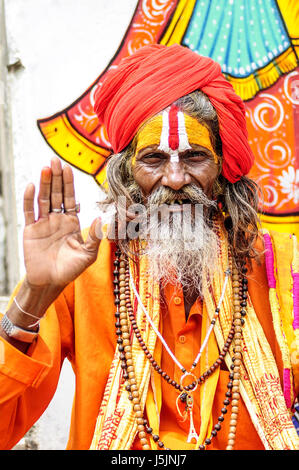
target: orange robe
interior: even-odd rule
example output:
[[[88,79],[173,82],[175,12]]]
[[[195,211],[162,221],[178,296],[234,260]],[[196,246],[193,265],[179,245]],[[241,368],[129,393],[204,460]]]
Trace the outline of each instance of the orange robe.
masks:
[[[113,286],[113,275],[114,245],[106,240],[102,240],[97,261],[70,284],[50,307],[41,321],[39,337],[25,355],[0,338],[1,355],[0,368],[0,449],[11,449],[38,419],[47,407],[55,392],[64,358],[69,358],[76,376],[76,390],[73,405],[70,431],[67,449],[89,449],[92,440],[94,429],[116,345]],[[182,292],[168,285],[164,291],[165,303],[162,309],[163,321],[163,334],[168,344],[179,360],[188,369],[197,355],[200,346],[201,302],[196,300],[186,323]],[[176,406],[177,391],[162,379],[162,406],[160,420],[160,437],[168,448],[175,449],[192,449],[194,444],[187,444],[188,422],[182,423],[177,413]],[[255,309],[277,361],[280,375],[282,371],[279,349],[275,339],[268,297],[268,291],[265,267],[263,262],[261,266],[254,264],[253,271],[249,277],[249,292]],[[264,449],[256,432],[243,402],[241,400],[237,430],[236,449]],[[213,407],[213,416],[217,422],[225,395],[229,372],[221,369]],[[228,405],[228,411],[221,430],[208,449],[226,449],[230,410]],[[178,380],[180,374],[167,352],[162,352],[162,368],[171,376]],[[199,428],[200,404],[195,400],[194,412],[195,428]],[[139,443],[136,438],[133,448],[139,449]]]

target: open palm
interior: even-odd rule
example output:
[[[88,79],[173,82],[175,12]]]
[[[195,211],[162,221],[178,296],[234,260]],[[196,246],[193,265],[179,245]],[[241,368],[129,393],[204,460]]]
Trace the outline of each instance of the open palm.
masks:
[[[34,204],[35,189],[33,183],[27,186],[24,196],[24,207],[25,225],[23,242],[24,246],[24,256],[27,280],[33,286],[43,287],[50,285],[63,287],[73,280],[95,261],[97,254],[100,240],[96,235],[100,222],[97,218],[91,226],[87,239],[84,241],[81,234],[80,225],[75,209],[76,204],[72,169],[67,165],[62,169],[59,158],[55,157],[51,163],[51,167],[44,167],[41,173],[39,193],[37,198],[38,208],[38,218],[35,217]],[[59,212],[63,208],[64,212]]]

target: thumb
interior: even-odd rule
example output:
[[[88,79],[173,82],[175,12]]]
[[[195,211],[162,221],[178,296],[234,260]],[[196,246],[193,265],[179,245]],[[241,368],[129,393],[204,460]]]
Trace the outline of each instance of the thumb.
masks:
[[[87,251],[96,252],[97,252],[100,244],[103,237],[102,224],[101,217],[97,217],[93,222],[89,230],[89,232],[85,242],[85,247]]]

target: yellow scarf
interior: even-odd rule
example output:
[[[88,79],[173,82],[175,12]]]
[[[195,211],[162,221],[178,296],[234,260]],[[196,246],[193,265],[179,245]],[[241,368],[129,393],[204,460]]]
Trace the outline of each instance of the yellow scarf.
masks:
[[[299,438],[292,423],[290,412],[287,407],[281,386],[278,369],[269,344],[259,322],[250,299],[248,295],[247,317],[243,327],[242,344],[243,364],[241,369],[240,392],[253,422],[265,449],[282,450],[299,449]],[[118,349],[116,349],[96,425],[90,449],[107,450],[127,450],[131,448],[137,433],[137,423],[132,403],[128,398],[128,393],[125,389]],[[142,409],[147,411],[150,426],[158,433],[159,429],[159,415],[162,403],[160,376],[152,371],[150,363],[140,346],[137,339],[133,336],[132,341],[133,360]],[[143,304],[149,313],[156,328],[162,328],[160,314],[160,285],[148,276],[148,259],[141,255],[138,268],[130,259],[130,270],[138,290]],[[223,348],[232,323],[232,298],[232,283],[228,282],[219,318],[200,362],[201,371],[206,370],[218,356],[218,350]],[[216,273],[212,282],[212,291],[204,285],[204,302],[202,334],[204,338],[220,297],[224,281],[224,272],[227,268],[228,252],[228,241],[223,229],[220,238],[220,264],[222,269]],[[212,419],[212,407],[220,370],[216,370],[200,388],[201,412],[201,424],[198,441],[194,448],[199,447],[210,434],[213,426]],[[137,325],[150,352],[160,364],[162,351],[160,341],[156,343],[156,335],[150,326],[140,305],[138,305],[136,316]],[[225,359],[227,366],[231,366],[232,346]],[[151,440],[151,448],[156,450],[156,444]],[[135,301],[134,294],[130,293],[133,306]],[[285,348],[284,354],[291,356]],[[280,322],[279,328],[281,333],[282,324]],[[272,302],[270,307],[276,308]],[[291,368],[291,359],[288,363]]]

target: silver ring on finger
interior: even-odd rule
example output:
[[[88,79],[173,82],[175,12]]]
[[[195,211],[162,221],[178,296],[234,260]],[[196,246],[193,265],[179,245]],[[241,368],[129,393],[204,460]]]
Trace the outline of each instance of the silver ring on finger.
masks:
[[[63,210],[67,213],[71,213],[73,212],[75,213],[79,213],[80,211],[80,203],[76,203],[75,206],[75,207],[69,209],[65,209]]]
[[[50,211],[52,212],[57,213],[62,213],[63,211],[63,206],[60,207],[62,208],[54,208]]]

